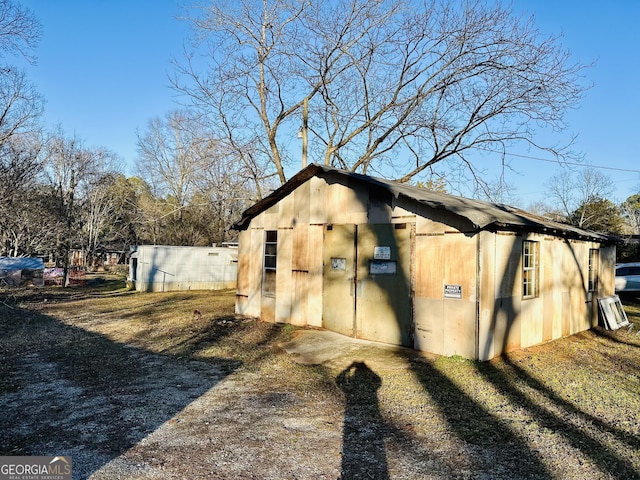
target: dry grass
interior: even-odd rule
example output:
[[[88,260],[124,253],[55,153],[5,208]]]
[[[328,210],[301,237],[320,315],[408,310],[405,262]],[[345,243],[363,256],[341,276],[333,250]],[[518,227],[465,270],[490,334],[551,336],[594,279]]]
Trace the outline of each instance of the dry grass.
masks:
[[[0,307],[0,321],[4,334],[0,340],[0,394],[8,397],[29,387],[26,379],[18,373],[23,356],[35,355],[61,367],[62,377],[90,393],[92,389],[120,391],[152,374],[140,360],[142,354],[169,359],[170,365],[209,365],[242,388],[227,391],[217,402],[234,398],[234,405],[221,408],[215,419],[216,433],[207,430],[209,450],[181,449],[168,445],[150,447],[136,438],[115,449],[110,458],[129,458],[158,469],[153,460],[175,449],[174,460],[161,466],[177,478],[199,477],[184,465],[211,462],[212,451],[219,452],[217,478],[250,478],[249,470],[258,478],[276,478],[269,468],[289,468],[286,477],[329,478],[640,478],[640,304],[635,299],[624,299],[625,309],[635,327],[614,332],[597,329],[487,362],[476,362],[455,358],[427,358],[404,349],[368,346],[354,352],[351,358],[316,366],[297,365],[279,346],[292,338],[297,329],[289,326],[268,324],[233,314],[234,291],[138,294],[105,282],[97,287],[13,292]],[[34,452],[33,443],[42,439],[3,424],[2,453],[24,454]],[[202,412],[190,415],[181,414],[192,438],[200,435]],[[264,438],[281,447],[267,453],[249,438]],[[224,455],[238,455],[236,466],[219,461]],[[72,445],[74,440],[59,435],[56,441]],[[164,428],[151,423],[145,434]],[[281,402],[288,406],[276,412],[272,408]],[[311,431],[299,426],[314,423]],[[267,417],[271,423],[267,432],[264,422]]]

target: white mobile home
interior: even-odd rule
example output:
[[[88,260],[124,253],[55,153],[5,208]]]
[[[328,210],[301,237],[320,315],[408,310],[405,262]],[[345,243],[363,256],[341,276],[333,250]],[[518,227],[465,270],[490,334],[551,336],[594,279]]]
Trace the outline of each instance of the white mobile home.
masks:
[[[237,264],[237,249],[232,247],[206,247],[142,245],[136,247],[130,256],[129,273],[129,279],[138,291],[206,290],[216,290],[232,288],[236,288]]]

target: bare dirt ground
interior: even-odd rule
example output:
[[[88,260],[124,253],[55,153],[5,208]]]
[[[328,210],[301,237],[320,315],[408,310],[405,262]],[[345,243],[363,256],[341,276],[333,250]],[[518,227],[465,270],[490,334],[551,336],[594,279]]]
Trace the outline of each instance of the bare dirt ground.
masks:
[[[640,479],[640,340],[637,327],[611,332],[597,329],[486,363],[425,356],[409,350],[347,339],[328,332],[268,324],[233,315],[233,292],[187,292],[143,294],[109,289],[56,289],[28,290],[0,295],[0,412],[0,455],[71,455],[75,479],[544,479]],[[640,323],[638,302],[625,302],[632,321]]]

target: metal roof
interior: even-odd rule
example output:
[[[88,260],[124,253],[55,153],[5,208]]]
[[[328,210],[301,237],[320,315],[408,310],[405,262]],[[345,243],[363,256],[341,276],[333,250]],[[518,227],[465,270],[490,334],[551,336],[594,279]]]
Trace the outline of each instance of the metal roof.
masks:
[[[341,176],[351,182],[356,181],[387,192],[398,198],[402,197],[436,210],[449,212],[469,221],[473,231],[490,230],[527,231],[577,239],[591,240],[603,243],[617,243],[621,241],[616,237],[587,230],[550,220],[514,207],[451,195],[384,179],[376,178],[323,165],[311,164],[291,178],[288,182],[246,210],[234,227],[239,230],[246,229],[252,218],[273,205],[314,176],[322,178],[330,174]]]
[[[0,271],[12,271],[24,269],[44,269],[44,264],[42,258],[22,257],[0,257]]]

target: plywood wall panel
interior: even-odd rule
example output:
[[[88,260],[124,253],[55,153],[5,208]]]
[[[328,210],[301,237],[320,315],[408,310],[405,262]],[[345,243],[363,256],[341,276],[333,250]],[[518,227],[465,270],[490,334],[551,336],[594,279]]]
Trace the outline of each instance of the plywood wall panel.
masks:
[[[444,268],[443,283],[447,285],[454,285],[462,287],[462,300],[475,302],[476,298],[477,256],[477,239],[473,237],[468,237],[462,234],[446,234],[444,237]]]
[[[289,323],[294,292],[294,284],[292,276],[292,261],[293,229],[280,229],[278,233],[277,268],[276,279],[276,298],[275,321],[282,323]]]
[[[415,335],[414,339],[415,349],[441,355],[445,355],[444,344],[445,330],[446,330],[444,318],[444,307],[442,299],[416,298],[414,302],[415,310],[414,318],[415,326]]]
[[[281,229],[285,229],[292,228],[295,222],[295,212],[294,208],[295,204],[294,199],[294,193],[288,195],[282,199],[278,202],[279,206],[279,210],[277,218],[276,228]]]
[[[306,224],[297,224],[293,229],[292,263],[292,270],[309,270],[309,226]]]
[[[301,326],[307,325],[307,312],[310,293],[309,282],[309,273],[306,271],[294,270],[292,273],[292,281],[293,287],[291,299],[292,301],[290,312],[290,323],[294,325]]]
[[[487,360],[493,357],[494,344],[493,329],[494,314],[496,303],[495,281],[496,277],[495,273],[496,239],[495,233],[485,232],[479,232],[479,275],[478,279],[479,285],[479,306],[478,310],[479,314],[478,325],[478,359],[483,360]]]
[[[416,297],[435,299],[443,299],[444,274],[445,250],[445,244],[444,235],[430,236],[415,235],[415,283],[414,288]]]
[[[452,299],[443,299],[443,310],[445,321],[444,343],[443,347],[444,355],[450,356],[457,355],[467,358],[475,358],[476,352],[476,337],[475,332],[476,324],[475,320],[476,314],[476,306],[474,302]]]
[[[322,295],[323,285],[323,257],[324,225],[310,225],[308,232],[308,238],[309,252],[313,252],[309,257],[309,275],[307,280],[309,289],[307,303],[307,325],[321,327],[322,325],[322,303],[323,299]]]
[[[327,192],[328,186],[325,181],[326,180],[316,177],[314,177],[309,180],[310,187],[309,194],[309,224],[323,224],[327,222],[327,209],[326,211],[327,203]]]
[[[293,211],[294,216],[292,220],[292,226],[296,227],[300,225],[308,225],[310,217],[311,193],[311,182],[306,182],[298,187],[293,193],[294,208]]]

